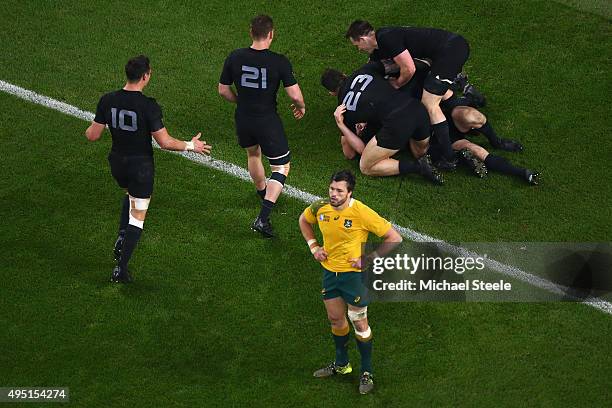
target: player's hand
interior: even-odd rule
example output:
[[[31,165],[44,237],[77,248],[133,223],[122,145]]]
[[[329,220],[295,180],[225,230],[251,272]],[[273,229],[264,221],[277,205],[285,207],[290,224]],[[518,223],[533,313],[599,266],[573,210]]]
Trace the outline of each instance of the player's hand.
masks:
[[[201,132],[200,132],[190,140],[194,143],[194,152],[207,155],[211,155],[210,154],[212,147],[211,145],[208,145],[206,141],[201,141],[199,140],[201,136]]]
[[[342,104],[335,109],[334,113],[334,117],[336,121],[337,124],[340,125],[344,123],[344,114],[346,111],[346,105]]]
[[[316,260],[320,262],[325,261],[327,258],[328,254],[323,247],[319,247],[315,253],[313,255]]]
[[[360,257],[358,258],[350,258],[349,261],[350,262],[352,267],[358,269],[362,270],[362,258]]]
[[[368,123],[358,123],[355,125],[356,135],[359,136],[360,136],[364,129],[366,128],[367,124]]]
[[[305,113],[305,107],[299,108],[294,104],[291,104],[290,107],[292,111],[293,115],[296,120],[298,120],[304,117]]]

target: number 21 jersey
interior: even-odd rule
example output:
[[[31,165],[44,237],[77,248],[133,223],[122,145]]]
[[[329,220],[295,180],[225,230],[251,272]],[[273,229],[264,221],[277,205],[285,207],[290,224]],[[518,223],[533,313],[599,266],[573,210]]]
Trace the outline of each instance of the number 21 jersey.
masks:
[[[263,116],[276,113],[276,97],[280,82],[283,82],[284,87],[294,86],[297,82],[294,77],[291,64],[285,56],[266,49],[262,50],[256,50],[252,48],[242,48],[233,51],[226,59],[219,82],[224,85],[235,85],[237,92],[237,112],[251,116]]]

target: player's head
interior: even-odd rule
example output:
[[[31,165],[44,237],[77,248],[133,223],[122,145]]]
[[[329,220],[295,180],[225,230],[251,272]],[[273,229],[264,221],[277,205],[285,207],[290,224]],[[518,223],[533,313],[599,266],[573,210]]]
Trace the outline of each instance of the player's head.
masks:
[[[150,63],[149,58],[143,55],[139,55],[130,59],[125,66],[125,71],[128,83],[135,84],[144,81],[143,85],[146,85],[149,81],[151,73]]]
[[[377,43],[373,26],[369,22],[362,20],[355,20],[349,27],[345,35],[351,42],[355,46],[361,51],[366,52],[369,54],[373,52],[377,47]]]
[[[271,17],[267,15],[258,15],[251,20],[250,25],[250,32],[251,38],[255,41],[272,40],[274,31],[273,21]]]
[[[355,186],[355,176],[348,170],[342,170],[333,174],[330,181],[329,192],[330,205],[334,207],[341,207],[345,202],[351,198],[353,190]]]
[[[346,75],[339,71],[334,69],[328,68],[322,73],[321,80],[321,85],[328,90],[330,94],[335,96],[338,92],[340,87],[346,78]]]

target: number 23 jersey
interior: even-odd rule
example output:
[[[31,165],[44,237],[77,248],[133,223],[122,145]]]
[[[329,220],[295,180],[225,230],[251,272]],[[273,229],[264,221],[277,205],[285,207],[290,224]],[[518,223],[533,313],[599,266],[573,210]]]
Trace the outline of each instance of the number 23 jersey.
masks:
[[[266,49],[262,50],[256,50],[250,47],[235,50],[226,58],[219,83],[225,85],[235,85],[237,92],[237,112],[253,116],[263,116],[276,113],[276,97],[280,82],[283,82],[284,87],[294,86],[297,82],[293,74],[291,64],[285,56]]]

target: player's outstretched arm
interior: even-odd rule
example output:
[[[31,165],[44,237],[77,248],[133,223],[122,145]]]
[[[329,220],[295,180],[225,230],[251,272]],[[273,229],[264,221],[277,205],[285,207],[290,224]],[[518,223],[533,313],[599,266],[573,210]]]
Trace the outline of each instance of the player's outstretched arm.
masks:
[[[237,101],[237,96],[233,89],[232,89],[231,85],[227,85],[219,83],[218,86],[218,91],[219,95],[223,97],[226,100],[232,103],[236,103]]]
[[[154,139],[155,139],[162,149],[177,151],[192,151],[203,154],[209,155],[212,148],[212,146],[208,145],[206,141],[200,141],[201,133],[199,133],[189,141],[182,141],[171,137],[165,127],[157,131],[151,133]]]
[[[91,125],[86,129],[85,134],[88,140],[91,141],[95,141],[99,139],[100,139],[106,126],[103,124],[98,123],[94,121],[92,121]]]
[[[413,59],[411,55],[408,50],[404,50],[404,51],[393,58],[393,60],[399,65],[400,71],[400,76],[396,79],[391,78],[389,81],[394,88],[398,89],[410,81],[416,71],[416,67]]]
[[[349,148],[358,154],[362,153],[365,147],[364,143],[344,122],[344,114],[346,111],[346,107],[343,103],[336,108],[334,113],[334,117],[337,125]],[[346,157],[350,159],[349,155],[346,153],[352,153],[349,151],[345,151],[344,146],[343,147],[343,151]]]
[[[305,114],[305,104],[304,100],[299,84],[295,84],[284,88],[287,94],[294,104],[290,105],[295,119],[301,119]]]

